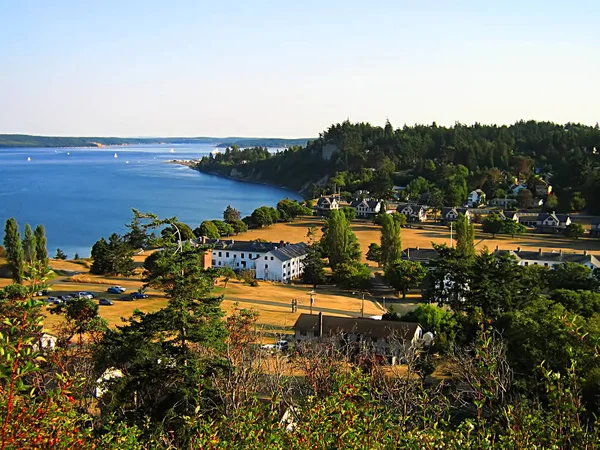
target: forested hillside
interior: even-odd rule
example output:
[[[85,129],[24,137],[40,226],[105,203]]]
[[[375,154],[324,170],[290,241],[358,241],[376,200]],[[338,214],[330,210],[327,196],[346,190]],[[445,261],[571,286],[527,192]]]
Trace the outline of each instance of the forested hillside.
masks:
[[[222,158],[206,157],[199,165],[200,170],[211,171],[248,180],[266,182],[299,190],[310,196],[332,190],[334,186],[350,193],[360,190],[370,190],[373,196],[386,197],[394,185],[408,185],[415,180],[409,192],[433,204],[457,205],[465,202],[469,189],[482,188],[490,199],[495,197],[499,189],[506,190],[517,178],[533,186],[542,178],[551,182],[556,196],[553,201],[559,200],[558,209],[570,210],[573,196],[583,197],[590,210],[600,212],[600,201],[593,195],[600,182],[600,157],[595,151],[600,148],[600,128],[577,124],[560,125],[548,122],[522,121],[509,126],[456,124],[452,127],[442,127],[435,124],[410,126],[394,129],[389,122],[383,127],[346,121],[332,126],[305,147],[293,147],[272,157],[253,160],[236,161],[234,157]]]

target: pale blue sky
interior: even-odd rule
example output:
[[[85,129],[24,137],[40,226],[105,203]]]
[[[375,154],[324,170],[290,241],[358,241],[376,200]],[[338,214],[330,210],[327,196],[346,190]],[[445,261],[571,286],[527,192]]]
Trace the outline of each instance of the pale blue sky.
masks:
[[[331,124],[347,119],[383,124],[387,117],[396,126],[418,123],[511,123],[520,119],[576,121],[594,125],[600,118],[600,0],[408,1],[312,1],[224,1],[95,1],[0,0],[0,132],[54,135],[171,136],[266,136],[299,137],[315,136]]]

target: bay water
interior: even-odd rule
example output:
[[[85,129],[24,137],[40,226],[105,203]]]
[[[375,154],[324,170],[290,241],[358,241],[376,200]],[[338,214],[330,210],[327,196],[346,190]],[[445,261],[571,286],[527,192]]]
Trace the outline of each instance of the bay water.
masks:
[[[81,257],[89,256],[93,243],[101,237],[108,237],[112,232],[126,233],[125,226],[133,217],[131,208],[155,213],[162,217],[176,217],[194,228],[207,219],[222,219],[222,213],[228,204],[239,210],[243,216],[248,215],[256,208],[263,205],[274,206],[281,198],[302,199],[297,193],[273,187],[236,181],[202,173],[185,166],[166,163],[174,159],[186,160],[199,158],[215,150],[214,146],[206,144],[159,144],[88,148],[0,148],[0,220],[2,237],[5,220],[15,216],[22,232],[25,222],[34,227],[38,224],[45,225],[50,256],[60,247],[71,259],[77,252]]]

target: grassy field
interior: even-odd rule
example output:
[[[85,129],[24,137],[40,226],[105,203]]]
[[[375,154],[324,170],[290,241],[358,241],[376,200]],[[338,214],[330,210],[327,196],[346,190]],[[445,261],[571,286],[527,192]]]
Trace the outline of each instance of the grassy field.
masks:
[[[591,253],[600,253],[600,239],[583,238],[578,240],[573,240],[560,236],[537,234],[531,233],[513,238],[509,236],[498,236],[493,239],[489,234],[480,232],[480,228],[476,226],[475,244],[478,249],[486,247],[490,250],[494,250],[497,246],[503,250],[516,250],[517,248],[535,250],[541,248],[545,251],[560,250],[572,252],[582,252],[586,250]],[[306,235],[309,227],[313,225],[318,228],[318,237],[323,223],[321,219],[313,219],[309,220],[301,220],[290,223],[280,223],[266,228],[252,230],[237,236],[233,239],[240,240],[264,239],[275,241],[298,242],[307,240]],[[450,231],[446,226],[426,225],[422,229],[408,228],[402,228],[402,248],[412,247],[431,248],[433,243],[440,244],[450,244]],[[365,255],[370,243],[380,241],[380,227],[366,221],[360,222],[356,221],[351,226],[359,241],[363,252],[363,260],[367,263]]]

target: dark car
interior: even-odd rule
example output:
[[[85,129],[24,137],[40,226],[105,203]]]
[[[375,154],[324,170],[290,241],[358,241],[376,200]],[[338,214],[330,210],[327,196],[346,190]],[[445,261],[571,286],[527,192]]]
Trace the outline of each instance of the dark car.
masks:
[[[137,292],[135,292],[130,294],[134,299],[141,299],[148,298],[148,295],[143,293]]]
[[[114,303],[110,300],[105,298],[100,298],[99,301],[99,305],[110,306],[114,305],[112,304]]]
[[[121,297],[120,300],[123,301],[133,301],[135,300],[135,296],[134,298],[133,294],[128,294],[126,295]]]
[[[74,299],[72,296],[68,295],[62,295],[64,296],[59,296],[58,299],[62,300],[64,302],[68,302]]]

